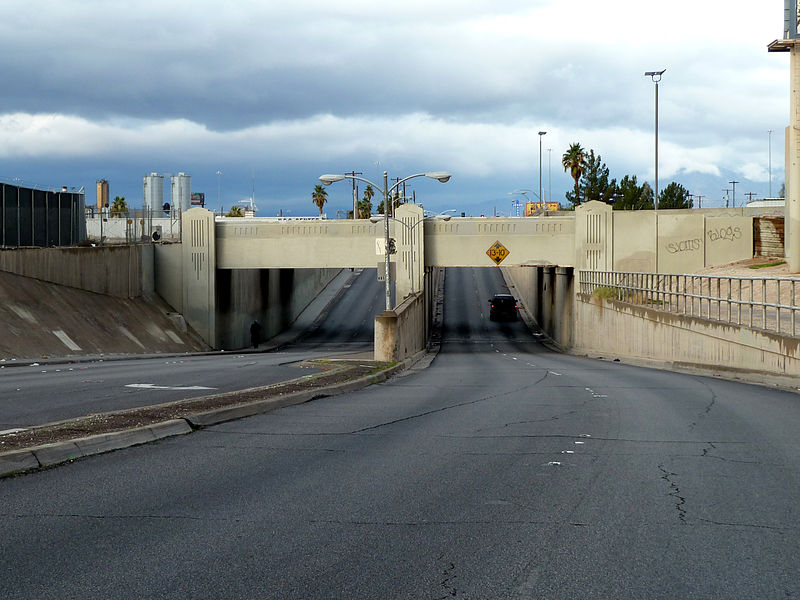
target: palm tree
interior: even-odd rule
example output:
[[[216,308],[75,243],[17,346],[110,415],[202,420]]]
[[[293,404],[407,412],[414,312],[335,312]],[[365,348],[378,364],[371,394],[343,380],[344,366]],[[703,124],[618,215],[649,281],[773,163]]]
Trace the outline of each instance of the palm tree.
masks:
[[[580,204],[579,187],[579,180],[583,173],[586,167],[586,153],[579,143],[571,143],[569,148],[562,158],[562,165],[565,171],[569,170],[571,175],[575,182],[575,205]]]
[[[371,214],[372,209],[372,205],[371,201],[375,193],[374,188],[368,183],[364,191],[363,198],[359,203],[359,213],[358,218],[369,218]]]
[[[124,197],[116,196],[109,210],[110,217],[121,217],[125,216],[128,212],[128,208],[127,203]]]
[[[228,217],[244,217],[244,212],[243,207],[238,205],[233,205],[225,216]]]
[[[321,184],[317,184],[314,189],[312,196],[312,202],[319,208],[320,218],[323,214],[323,207],[327,200],[327,192]]]

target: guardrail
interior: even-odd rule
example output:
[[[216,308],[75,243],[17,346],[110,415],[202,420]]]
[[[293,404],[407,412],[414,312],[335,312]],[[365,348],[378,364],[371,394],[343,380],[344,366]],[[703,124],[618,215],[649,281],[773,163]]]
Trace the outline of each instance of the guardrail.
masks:
[[[800,279],[781,277],[748,277],[601,271],[580,271],[579,284],[581,293],[645,306],[656,309],[764,330],[784,335],[798,337],[800,328],[800,306],[797,301],[800,294]]]

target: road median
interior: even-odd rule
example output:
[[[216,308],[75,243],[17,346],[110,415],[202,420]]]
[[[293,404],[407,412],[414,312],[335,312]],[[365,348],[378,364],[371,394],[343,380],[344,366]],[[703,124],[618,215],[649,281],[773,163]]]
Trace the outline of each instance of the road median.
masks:
[[[60,464],[89,456],[142,444],[177,435],[185,435],[195,430],[228,421],[255,415],[321,398],[355,391],[376,383],[381,383],[418,360],[418,356],[402,363],[389,363],[365,360],[315,360],[303,365],[325,371],[272,385],[127,410],[92,415],[44,425],[0,436],[0,477]]]

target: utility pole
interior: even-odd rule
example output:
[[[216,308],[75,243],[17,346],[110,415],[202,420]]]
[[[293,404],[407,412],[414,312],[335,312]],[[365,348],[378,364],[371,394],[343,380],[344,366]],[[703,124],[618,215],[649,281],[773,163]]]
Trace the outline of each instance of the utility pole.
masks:
[[[391,211],[390,216],[392,217],[394,216],[395,204],[395,200],[391,198],[389,200],[389,204],[391,207]],[[395,177],[397,178],[391,178],[390,180],[396,183],[395,184],[395,185],[399,184],[399,183],[401,179],[400,177]],[[399,194],[399,189],[395,189],[394,194],[395,192],[395,199]]]
[[[757,194],[752,192],[745,193],[745,196],[749,197],[748,198],[748,202],[750,202],[754,199],[752,198],[758,195]]]
[[[726,208],[729,208],[729,194],[731,190],[727,188],[726,188],[722,190],[724,191],[726,195],[725,196]]]
[[[702,198],[705,196],[701,195],[697,195],[698,203],[698,208],[702,208],[701,204]]]
[[[735,185],[740,182],[736,181],[731,181],[728,183],[731,183],[733,187],[732,186],[733,197],[733,201],[732,199],[733,204],[733,208],[737,207],[736,206],[735,201]]]
[[[352,178],[352,182],[353,206],[353,219],[358,219],[358,201],[356,187],[356,180]],[[363,173],[359,172],[352,171],[344,174],[354,177],[357,175],[363,175]]]

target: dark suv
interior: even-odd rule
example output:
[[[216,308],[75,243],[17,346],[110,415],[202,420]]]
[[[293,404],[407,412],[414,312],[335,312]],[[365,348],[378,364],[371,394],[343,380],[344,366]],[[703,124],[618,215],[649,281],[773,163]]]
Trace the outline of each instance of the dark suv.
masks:
[[[518,307],[515,298],[509,294],[496,294],[489,300],[490,310],[490,320],[494,321],[503,320],[517,320],[518,316]]]

